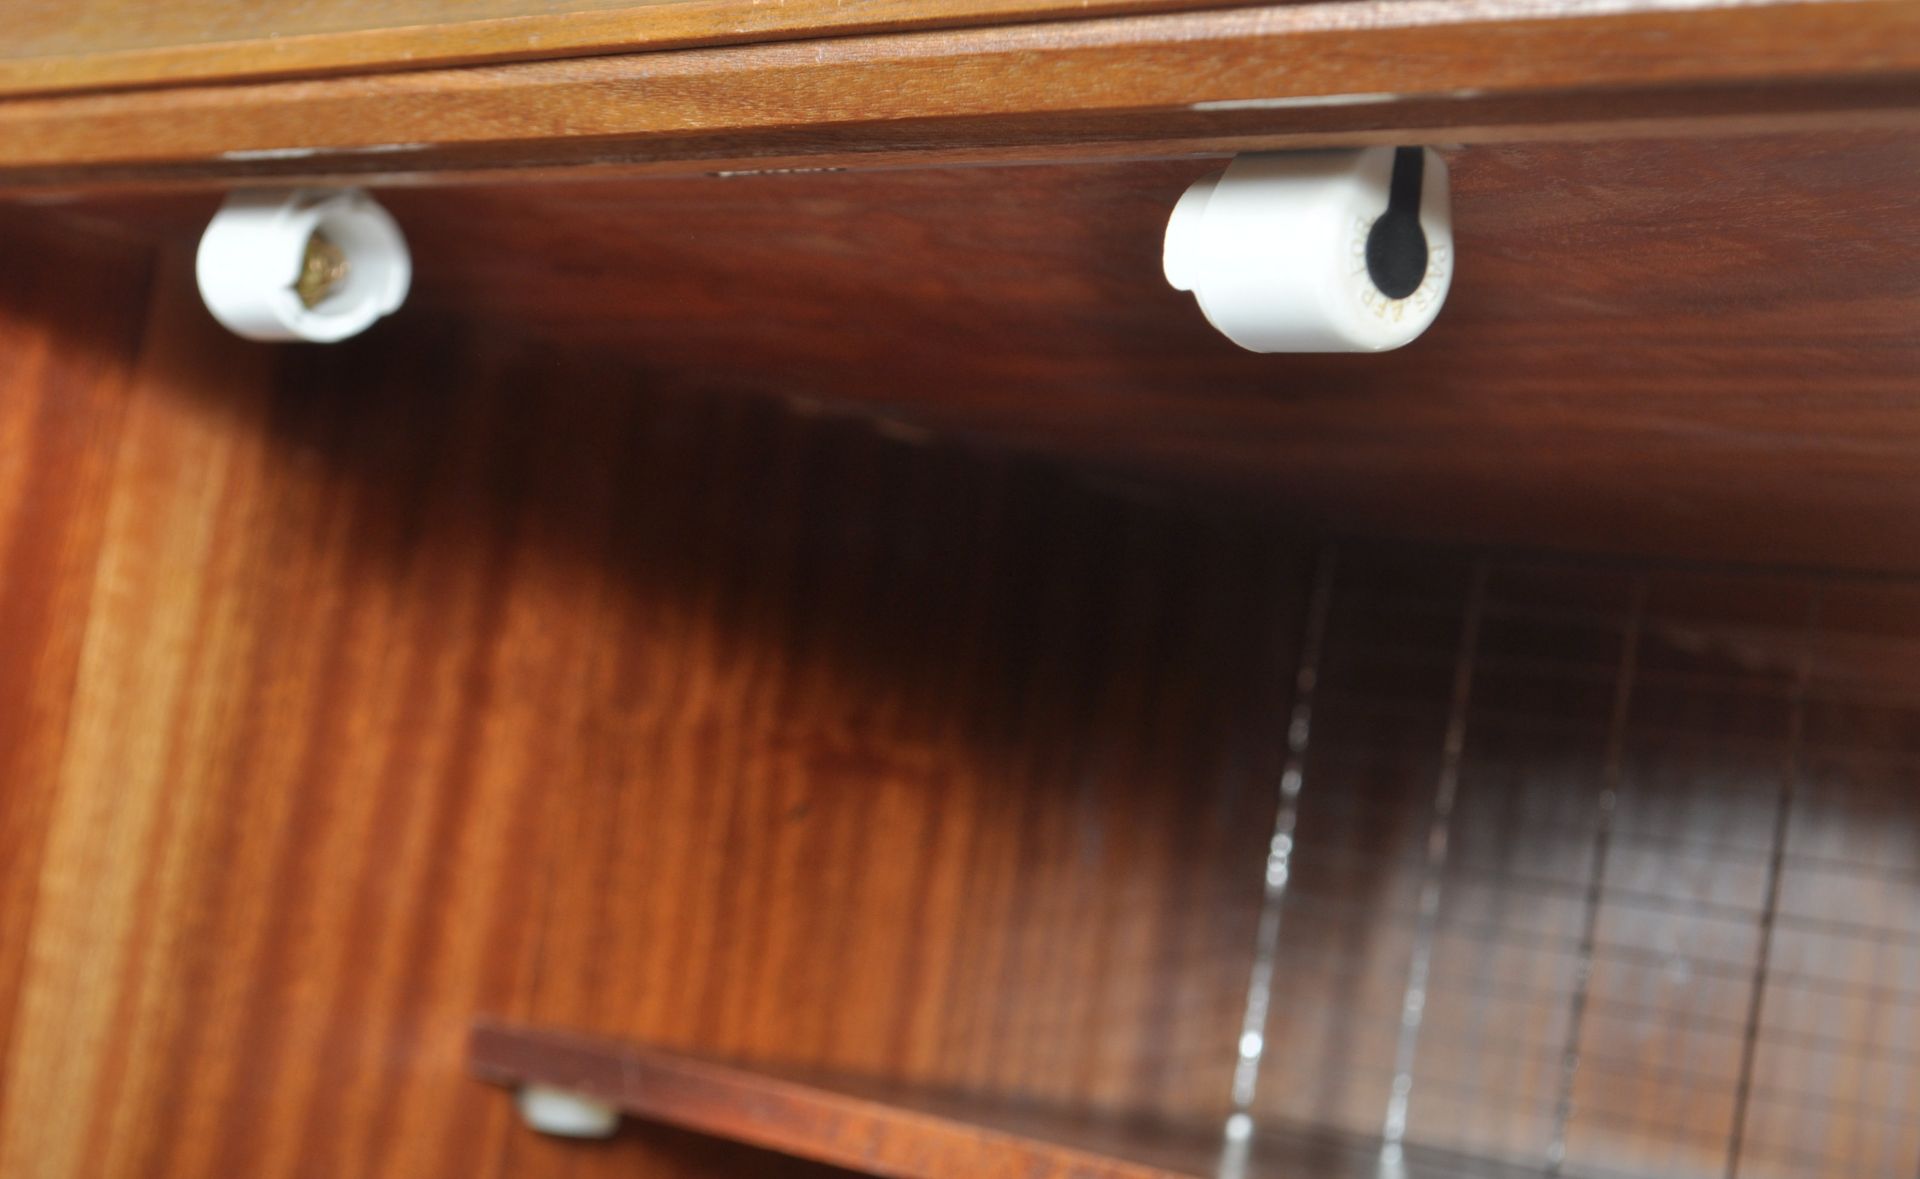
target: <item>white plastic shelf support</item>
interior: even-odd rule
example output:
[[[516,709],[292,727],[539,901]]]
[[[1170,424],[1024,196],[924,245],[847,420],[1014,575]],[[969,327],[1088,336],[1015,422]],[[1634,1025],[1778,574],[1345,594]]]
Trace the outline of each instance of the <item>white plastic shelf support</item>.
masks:
[[[1177,289],[1193,292],[1205,317],[1234,343],[1256,352],[1378,352],[1403,346],[1422,334],[1438,315],[1452,280],[1454,256],[1446,164],[1432,148],[1378,148],[1239,155],[1224,173],[1197,181],[1178,201],[1169,220],[1163,260],[1166,278]]]
[[[245,191],[232,195],[217,212],[201,238],[196,258],[196,277],[205,304],[216,319],[236,334],[253,340],[334,342],[356,335],[403,304],[411,282],[411,261],[404,235],[392,217],[364,191],[348,190]]]
[[[612,1136],[618,1128],[620,1114],[614,1107],[569,1091],[537,1084],[521,1087],[515,1094],[515,1102],[525,1124],[534,1131],[552,1136],[582,1139],[604,1139]]]

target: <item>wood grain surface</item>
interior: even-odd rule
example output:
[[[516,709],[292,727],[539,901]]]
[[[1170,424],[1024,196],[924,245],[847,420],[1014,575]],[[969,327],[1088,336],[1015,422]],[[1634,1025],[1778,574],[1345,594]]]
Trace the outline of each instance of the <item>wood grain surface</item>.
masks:
[[[1397,354],[1365,356],[1256,356],[1232,347],[1161,277],[1161,234],[1178,193],[1218,162],[1147,162],[502,186],[381,194],[407,228],[417,263],[412,316],[453,316],[719,388],[755,389],[1068,459],[1106,473],[1265,502],[1310,530],[1860,569],[1920,568],[1920,268],[1920,207],[1911,198],[1920,142],[1906,134],[1856,132],[1598,143],[1485,145],[1449,152],[1459,264],[1449,303],[1428,335]],[[77,204],[73,209],[183,244],[199,233],[214,202],[185,196]]]
[[[1143,1117],[1099,1117],[1001,1101],[969,1100],[912,1086],[888,1086],[734,1066],[616,1041],[483,1021],[474,1030],[470,1056],[476,1076],[507,1088],[538,1083],[600,1100],[639,1118],[890,1179],[1216,1179],[1376,1179],[1380,1172],[1379,1141],[1320,1133],[1259,1133],[1231,1143],[1217,1124],[1176,1125]],[[1544,1172],[1416,1147],[1404,1153],[1397,1173],[1411,1179],[1539,1179]]]
[[[649,50],[686,46],[1114,13],[1231,6],[1202,0],[793,0],[771,5],[743,0],[370,0],[319,5],[299,0],[244,4],[199,3],[131,4],[121,0],[74,0],[9,16],[9,41],[0,50],[0,94],[425,68],[458,64]]]
[[[34,1036],[22,1021],[47,949],[34,950],[37,898],[73,878],[74,869],[47,862],[50,831],[62,801],[58,785],[69,748],[77,679],[87,639],[95,566],[114,480],[114,457],[144,321],[150,251],[93,237],[47,232],[9,240],[9,265],[0,268],[0,355],[0,532],[0,1061],[22,1061]],[[16,1097],[11,1065],[0,1072],[0,1111],[8,1110]],[[58,1071],[73,1053],[61,1049],[32,1067]],[[68,957],[65,969],[77,973],[88,964]]]
[[[1920,590],[1905,580],[1349,550],[1338,557],[1285,892],[1264,890],[1307,579],[1296,514],[1197,502],[807,406],[645,375],[634,361],[419,314],[339,349],[271,351],[224,337],[191,301],[184,254],[42,218],[9,222],[0,292],[0,803],[0,1173],[38,1178],[826,1175],[818,1166],[646,1125],[597,1148],[537,1139],[464,1066],[470,1026],[484,1017],[1084,1119],[1217,1127],[1226,1111],[1263,904],[1282,919],[1252,1111],[1261,1127],[1364,1141],[1381,1133],[1401,1092],[1407,1145],[1589,1178],[1911,1176],[1920,1148],[1907,1108],[1920,1090],[1914,778]]]
[[[1006,1120],[986,1117],[975,1107],[914,1098],[909,1092],[887,1091],[874,1095],[604,1040],[483,1022],[475,1027],[470,1056],[476,1077],[509,1088],[538,1083],[586,1095],[643,1118],[869,1174],[910,1179],[934,1179],[941,1176],[1025,1176],[1035,1179],[1169,1179],[1177,1173],[1114,1153],[1110,1131],[1099,1145],[1086,1145],[1087,1132],[1072,1119],[1031,1118],[1056,1132],[1045,1136],[1008,1129]]]
[[[464,1074],[467,1025],[483,1011],[637,1033],[701,1048],[1105,1109],[1219,1110],[1251,948],[1273,749],[1298,601],[1298,552],[1267,525],[1104,492],[1042,467],[739,396],[684,397],[620,368],[445,326],[315,353],[239,345],[203,317],[171,256],[144,307],[146,256],[128,243],[10,241],[0,314],[10,362],[1,373],[0,566],[0,888],[0,1172],[10,1176],[408,1176],[769,1173],[782,1165],[673,1135],[633,1136],[587,1158],[521,1134],[504,1099]]]
[[[1258,356],[1234,348],[1160,274],[1164,220],[1185,184],[1219,165],[1174,163],[785,176],[462,193],[391,192],[389,202],[416,237],[421,302],[722,385],[762,388],[1074,459],[1119,476],[1174,480],[1234,498],[1254,496],[1317,531],[1781,564],[1915,570],[1920,559],[1920,308],[1919,140],[1904,134],[1855,134],[1470,147],[1450,154],[1458,267],[1448,305],[1426,337],[1392,355]]]
[[[0,103],[0,187],[78,187],[170,181],[210,184],[265,177],[414,176],[504,168],[640,166],[691,173],[759,166],[840,166],[915,155],[960,160],[1027,154],[1067,160],[1114,152],[1162,156],[1342,142],[1457,142],[1789,126],[1808,118],[1830,127],[1886,118],[1911,127],[1920,90],[1920,4],[1898,0],[1627,6],[1530,0],[1343,0],[1327,3],[866,36],[369,76],[16,99]]]

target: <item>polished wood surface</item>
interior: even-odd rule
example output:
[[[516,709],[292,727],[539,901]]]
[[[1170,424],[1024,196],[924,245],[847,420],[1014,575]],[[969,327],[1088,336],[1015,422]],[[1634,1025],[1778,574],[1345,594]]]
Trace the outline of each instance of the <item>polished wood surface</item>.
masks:
[[[1112,13],[1231,6],[1202,0],[789,0],[773,5],[744,0],[368,0],[320,5],[297,0],[256,3],[128,3],[124,0],[72,0],[8,15],[9,42],[0,47],[0,94],[8,94],[423,68],[458,64],[647,50],[698,45]]]
[[[643,373],[630,356],[492,331],[425,311],[339,349],[273,351],[223,336],[192,302],[181,252],[45,216],[10,223],[0,291],[0,636],[0,1173],[31,1177],[825,1175],[818,1165],[640,1124],[600,1148],[537,1139],[465,1067],[472,1022],[488,1018],[1026,1112],[1041,1124],[1222,1126],[1253,977],[1274,983],[1249,1108],[1258,1127],[1372,1166],[1400,1093],[1408,1159],[1467,1158],[1591,1179],[1910,1177],[1920,1157],[1909,1109],[1920,1086],[1914,778],[1920,595],[1913,580],[1338,548],[1328,569],[1324,643],[1304,644],[1310,576],[1297,513],[1206,502],[778,399]],[[1304,758],[1282,890],[1271,884],[1277,799],[1290,740]],[[1294,726],[1293,683],[1313,686],[1311,724]]]
[[[540,1084],[591,1097],[644,1119],[889,1179],[1216,1179],[1377,1179],[1381,1167],[1378,1142],[1325,1134],[1265,1132],[1230,1141],[1217,1125],[1171,1125],[1142,1118],[1097,1117],[1001,1102],[970,1100],[904,1086],[882,1086],[743,1068],[614,1041],[483,1021],[474,1030],[470,1053],[476,1077],[507,1087]],[[1540,1179],[1544,1173],[1416,1147],[1404,1152],[1396,1173],[1410,1179]]]
[[[1325,639],[1301,678],[1314,692],[1284,883],[1274,901],[1273,997],[1251,1106],[1257,1133],[1245,1158],[1228,1164],[1216,1120],[1095,1117],[1071,1102],[1055,1108],[770,1067],[730,1068],[633,1045],[484,1022],[472,1047],[479,1074],[506,1085],[538,1080],[607,1098],[640,1115],[878,1174],[927,1177],[994,1172],[1009,1157],[1040,1173],[1063,1162],[1054,1145],[1173,1175],[1377,1175],[1395,1093],[1405,1095],[1403,1174],[1772,1179],[1825,1175],[1905,1179],[1920,1165],[1920,1132],[1904,1112],[1920,1087],[1920,1000],[1914,992],[1920,823],[1912,806],[1920,589],[1912,582],[1351,549],[1331,560]]]
[[[908,1179],[939,1179],[944,1176],[1024,1176],[1034,1179],[1167,1179],[1174,1173],[1073,1142],[1073,1133],[1042,1137],[1007,1129],[1004,1120],[986,1120],[975,1110],[959,1113],[897,1093],[877,1097],[659,1051],[551,1032],[484,1023],[474,1029],[471,1060],[476,1077],[511,1088],[538,1082],[602,1100],[629,1114],[868,1174]]]
[[[1271,723],[1284,698],[1300,591],[1300,551],[1266,523],[1103,490],[1047,467],[741,396],[688,395],[609,364],[442,326],[316,353],[240,345],[204,319],[176,256],[146,286],[144,251],[119,239],[10,238],[0,311],[9,362],[0,372],[0,635],[0,932],[0,1173],[18,1177],[699,1175],[797,1168],[673,1135],[631,1136],[588,1157],[523,1134],[504,1099],[465,1076],[465,1036],[476,1014],[520,1015],[696,1048],[1095,1109],[1219,1113],[1249,963],[1272,778]]]
[[[144,319],[148,251],[91,237],[47,232],[10,242],[0,280],[0,403],[0,672],[0,1063],[21,1060],[31,1037],[22,1023],[23,1006],[33,987],[36,898],[48,890],[45,877],[72,885],[74,869],[47,862],[50,828],[60,802],[59,780],[71,741],[75,683],[85,648],[94,582],[92,571],[106,521],[104,506],[114,484],[114,455]],[[0,1119],[18,1098],[10,1067],[0,1069]],[[54,1070],[73,1055],[69,1047],[33,1066]],[[8,1173],[33,1174],[24,1164]]]
[[[1217,162],[756,177],[701,182],[585,185],[387,194],[417,242],[421,302],[725,387],[758,388],[1073,459],[1123,477],[1178,481],[1232,498],[1256,497],[1315,531],[1829,567],[1920,569],[1920,254],[1920,206],[1910,199],[1920,141],[1901,134],[1481,146],[1450,153],[1459,266],[1447,307],[1426,337],[1388,356],[1258,356],[1232,347],[1160,273],[1164,219],[1184,186]]]
[[[1459,267],[1448,305],[1425,338],[1389,356],[1256,356],[1232,347],[1160,275],[1161,233],[1178,194],[1218,160],[753,176],[702,180],[518,185],[381,193],[408,231],[417,262],[413,306],[388,331],[438,315],[532,336],[719,390],[750,389],[1066,459],[1107,475],[1263,502],[1311,531],[1858,569],[1920,569],[1920,313],[1919,141],[1907,134],[1859,132],[1597,143],[1484,145],[1449,151]],[[215,202],[188,195],[71,205],[71,209],[187,246],[200,231]]]
[[[1920,106],[1920,4],[1902,0],[1666,5],[1561,4],[1535,0],[1339,0],[1327,3],[892,34],[370,76],[16,99],[0,103],[0,188],[85,187],[172,182],[224,184],[251,177],[411,176],[536,167],[639,166],[688,174],[771,166],[836,167],[904,158],[1163,156],[1350,142],[1468,142],[1790,127],[1803,120],[1838,128],[1882,118],[1911,127]]]

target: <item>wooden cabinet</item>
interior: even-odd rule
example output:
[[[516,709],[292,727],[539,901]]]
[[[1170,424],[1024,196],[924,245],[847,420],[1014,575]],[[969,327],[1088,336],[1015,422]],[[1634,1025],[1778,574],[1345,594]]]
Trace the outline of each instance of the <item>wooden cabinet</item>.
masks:
[[[1920,1167],[1920,672],[1920,5],[1908,0],[1696,4],[1360,0],[1268,6],[1159,2],[436,4],[84,4],[0,18],[0,1176],[77,1177],[882,1175],[1229,1176],[1911,1177]],[[1455,282],[1434,328],[1383,355],[1251,355],[1226,342],[1160,274],[1173,201],[1237,151],[1433,144],[1452,173]],[[232,189],[365,186],[406,230],[415,282],[402,311],[341,345],[256,345],[223,332],[195,293],[194,242]],[[609,1143],[536,1136],[495,1083],[559,1085],[635,1113]]]

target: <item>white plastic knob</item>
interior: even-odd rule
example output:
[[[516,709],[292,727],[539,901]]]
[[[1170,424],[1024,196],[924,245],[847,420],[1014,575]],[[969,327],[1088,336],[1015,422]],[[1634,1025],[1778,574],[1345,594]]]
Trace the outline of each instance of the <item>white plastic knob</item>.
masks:
[[[1164,272],[1175,289],[1192,291],[1208,320],[1232,341],[1255,352],[1340,352],[1389,350],[1410,343],[1434,321],[1447,294],[1454,266],[1446,164],[1432,149],[1378,149],[1239,155],[1223,174],[1199,180],[1180,198],[1169,221],[1164,250]],[[1424,257],[1384,229],[1410,229],[1416,216]],[[1382,227],[1392,205],[1397,219]]]
[[[527,1085],[516,1092],[516,1104],[526,1125],[537,1132],[559,1137],[597,1139],[609,1138],[617,1131],[620,1114],[613,1106],[571,1092],[542,1085]]]
[[[400,306],[409,290],[412,267],[404,236],[392,217],[362,190],[244,191],[231,196],[213,218],[201,239],[196,260],[197,279],[204,302],[216,319],[236,334],[254,340],[333,342],[355,335]],[[303,293],[299,285],[317,233],[340,264],[339,276],[322,290]]]

